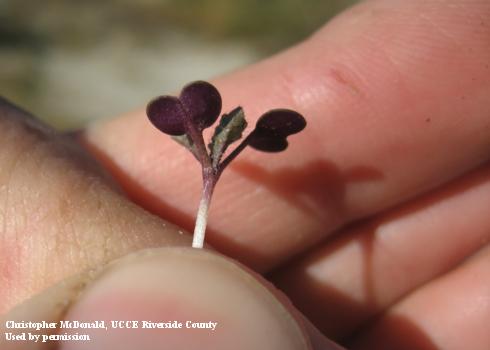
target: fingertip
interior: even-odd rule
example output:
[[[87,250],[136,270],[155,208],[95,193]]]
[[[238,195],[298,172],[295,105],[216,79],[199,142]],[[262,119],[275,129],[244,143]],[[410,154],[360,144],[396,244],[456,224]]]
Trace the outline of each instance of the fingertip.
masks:
[[[206,251],[186,248],[171,248],[146,251],[123,260],[105,272],[94,284],[89,287],[67,313],[65,320],[77,321],[104,320],[108,330],[89,330],[91,342],[63,342],[63,349],[73,350],[117,347],[121,349],[152,349],[158,346],[187,349],[199,348],[204,349],[247,349],[256,348],[279,349],[309,349],[308,342],[296,321],[283,306],[257,281],[228,260]],[[129,328],[118,328],[129,326],[117,321],[137,321]],[[147,328],[156,326],[169,328]]]
[[[311,349],[311,343],[304,328],[286,305],[281,302],[257,279],[230,260],[205,250],[186,248],[160,248],[141,251],[112,263],[93,278],[79,278],[77,282],[60,286],[61,290],[51,291],[35,298],[8,315],[7,319],[59,322],[53,340],[47,340],[46,345],[53,345],[57,339],[60,349],[67,350],[115,348],[122,349],[154,349],[160,347],[176,349],[275,349],[288,350]],[[76,327],[77,323],[86,325],[95,323],[97,328]],[[63,314],[63,326],[58,320]],[[59,307],[69,304],[69,309]]]

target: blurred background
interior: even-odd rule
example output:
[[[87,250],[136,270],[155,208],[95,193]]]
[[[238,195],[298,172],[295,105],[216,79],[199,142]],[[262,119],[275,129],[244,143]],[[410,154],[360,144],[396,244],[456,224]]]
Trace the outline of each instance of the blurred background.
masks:
[[[356,1],[352,0],[118,0],[0,0],[0,94],[4,96],[60,129],[76,128],[92,120],[114,116],[145,105],[147,101],[157,95],[177,90],[188,81],[208,78],[237,68],[274,53],[308,36],[330,18]]]

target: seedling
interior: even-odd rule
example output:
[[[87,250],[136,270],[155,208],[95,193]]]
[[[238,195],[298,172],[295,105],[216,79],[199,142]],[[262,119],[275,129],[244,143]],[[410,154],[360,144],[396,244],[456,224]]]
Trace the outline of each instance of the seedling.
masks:
[[[216,88],[208,82],[202,81],[196,81],[185,86],[182,90],[179,97],[169,96],[159,96],[149,103],[146,110],[149,119],[155,127],[164,133],[171,135],[176,141],[188,149],[202,166],[203,191],[197,214],[192,245],[195,249],[203,247],[208,215],[208,211],[215,186],[223,171],[230,163],[247,146],[266,152],[279,152],[284,150],[288,147],[287,137],[304,129],[306,125],[305,119],[297,112],[286,109],[273,109],[262,115],[257,122],[254,130],[247,135],[242,141],[226,158],[222,159],[229,145],[242,138],[242,134],[247,125],[242,107],[237,107],[227,114],[223,114],[216,128],[210,142],[206,147],[202,133],[204,129],[214,124],[220,115],[222,104],[221,96]]]

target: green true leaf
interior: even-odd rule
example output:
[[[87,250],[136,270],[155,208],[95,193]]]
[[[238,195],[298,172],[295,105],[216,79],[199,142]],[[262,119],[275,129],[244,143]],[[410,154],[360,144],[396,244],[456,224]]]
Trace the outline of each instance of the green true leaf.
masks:
[[[243,109],[241,107],[237,107],[229,113],[222,116],[218,126],[216,128],[210,144],[208,145],[210,152],[213,168],[217,168],[222,157],[228,146],[242,137],[242,133],[247,125]]]

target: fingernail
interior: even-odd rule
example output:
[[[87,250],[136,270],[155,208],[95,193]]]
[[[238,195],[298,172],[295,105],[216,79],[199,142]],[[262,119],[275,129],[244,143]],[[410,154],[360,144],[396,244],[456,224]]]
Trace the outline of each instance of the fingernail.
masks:
[[[101,349],[191,349],[271,349],[290,350],[311,349],[303,329],[283,304],[278,301],[271,292],[254,277],[229,260],[203,250],[182,248],[162,248],[132,257],[114,265],[83,292],[64,317],[64,326],[93,326],[102,328],[61,328],[58,335],[67,339],[59,341],[62,350]]]

